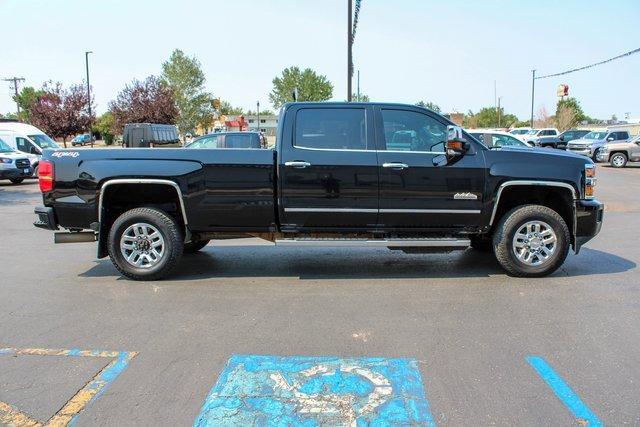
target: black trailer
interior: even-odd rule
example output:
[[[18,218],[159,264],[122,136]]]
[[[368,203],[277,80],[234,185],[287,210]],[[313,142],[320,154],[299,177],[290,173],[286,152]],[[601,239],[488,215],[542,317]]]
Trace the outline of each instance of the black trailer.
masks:
[[[170,147],[176,147],[180,146],[180,142],[176,126],[165,124],[141,123],[125,124],[123,134],[123,147],[128,148]]]

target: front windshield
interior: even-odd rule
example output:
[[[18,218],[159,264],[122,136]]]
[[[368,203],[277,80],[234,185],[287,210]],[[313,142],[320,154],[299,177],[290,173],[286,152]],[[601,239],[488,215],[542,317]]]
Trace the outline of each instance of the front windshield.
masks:
[[[594,140],[604,139],[607,133],[608,132],[602,132],[592,131],[594,132],[590,132],[582,137],[584,139],[596,139]]]
[[[510,132],[510,133],[516,135],[522,135],[527,133],[529,131],[526,129],[515,129]]]
[[[54,141],[49,137],[45,134],[37,134],[33,135],[29,135],[27,136],[41,148],[45,149],[49,148],[56,149],[60,148],[55,141]]]
[[[13,151],[4,141],[0,139],[0,152],[5,152],[3,153],[9,152],[13,152]]]

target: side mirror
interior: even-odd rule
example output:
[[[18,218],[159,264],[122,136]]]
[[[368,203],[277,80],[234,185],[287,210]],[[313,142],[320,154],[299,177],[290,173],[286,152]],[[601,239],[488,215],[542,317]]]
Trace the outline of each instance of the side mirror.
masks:
[[[29,152],[31,154],[40,155],[41,153],[35,146],[31,146]]]
[[[559,136],[559,139],[560,141],[564,141],[565,138],[564,135],[560,135],[562,136]]]
[[[469,143],[463,138],[462,128],[460,126],[450,125],[447,128],[447,140],[445,146],[446,155],[450,159],[454,158],[459,157],[465,154],[469,147]]]
[[[608,141],[612,141],[615,139],[613,137],[609,137],[605,140]]]

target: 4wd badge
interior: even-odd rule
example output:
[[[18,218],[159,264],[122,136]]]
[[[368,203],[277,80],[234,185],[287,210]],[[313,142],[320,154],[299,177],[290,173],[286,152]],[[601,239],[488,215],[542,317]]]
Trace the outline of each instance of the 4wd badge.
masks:
[[[466,193],[457,193],[454,195],[454,199],[457,200],[477,200],[478,198],[479,197],[475,194],[468,192],[464,192]]]

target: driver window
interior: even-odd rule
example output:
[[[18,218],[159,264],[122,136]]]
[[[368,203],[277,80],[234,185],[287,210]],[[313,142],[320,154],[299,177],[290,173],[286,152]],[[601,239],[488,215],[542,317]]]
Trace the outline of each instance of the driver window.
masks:
[[[20,137],[16,137],[16,146],[19,151],[27,153],[30,153],[31,147],[31,143],[24,138]]]
[[[398,110],[387,110],[383,109],[382,114],[384,130],[384,150],[395,151],[412,151],[444,153],[444,145],[446,137],[446,126],[435,119],[425,114],[412,111]]]

